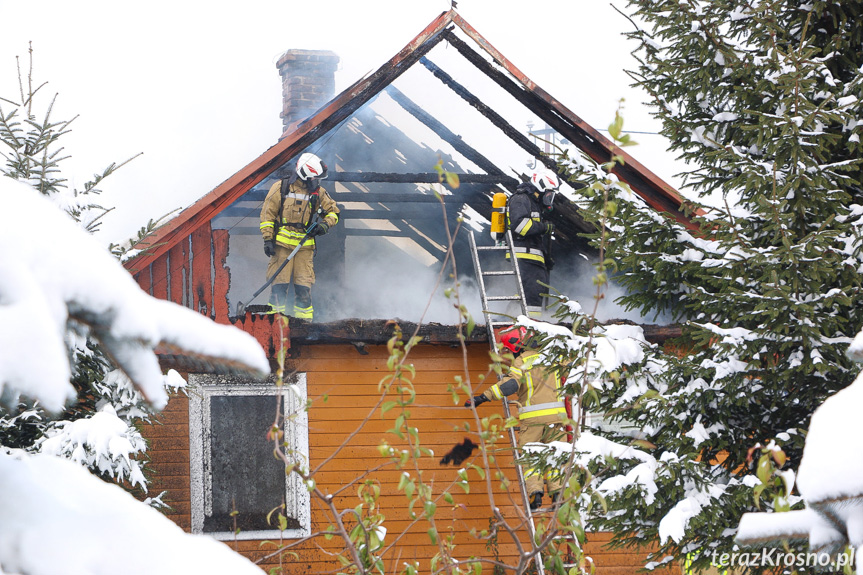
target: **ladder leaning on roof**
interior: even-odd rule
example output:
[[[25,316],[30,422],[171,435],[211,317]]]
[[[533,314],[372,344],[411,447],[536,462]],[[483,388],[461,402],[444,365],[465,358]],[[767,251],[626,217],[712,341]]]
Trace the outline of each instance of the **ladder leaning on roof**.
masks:
[[[493,321],[492,316],[508,317],[505,313],[492,311],[489,304],[495,301],[519,301],[522,315],[527,316],[527,307],[523,286],[514,248],[511,231],[506,229],[504,242],[498,242],[492,246],[477,246],[473,230],[469,230],[469,242],[482,305],[482,309],[486,324],[491,350],[496,353],[498,345],[495,329],[512,325],[512,319]],[[510,295],[492,296],[488,295],[485,278],[492,276],[510,276],[515,279],[516,293]],[[508,262],[510,270],[483,271],[479,252],[488,252],[501,254],[505,252],[509,254]],[[517,477],[524,509],[528,518],[527,524],[531,541],[535,541],[535,527],[524,478],[524,473],[521,465],[516,464]],[[514,427],[508,427],[508,434],[513,453],[517,456],[518,445]],[[541,553],[536,555],[535,561],[538,575],[544,575],[544,567]],[[510,417],[509,400],[504,395],[502,399],[505,419]]]

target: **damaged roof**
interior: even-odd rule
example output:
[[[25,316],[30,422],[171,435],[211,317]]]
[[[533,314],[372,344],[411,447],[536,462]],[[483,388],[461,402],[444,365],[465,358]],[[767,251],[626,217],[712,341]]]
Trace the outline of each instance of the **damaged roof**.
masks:
[[[352,84],[309,117],[288,127],[280,141],[159,229],[147,242],[150,248],[125,263],[129,270],[143,269],[200,226],[213,220],[255,187],[280,174],[280,168],[303,151],[324,144],[339,130],[346,135],[352,121],[367,122],[365,127],[353,125],[368,140],[369,118],[388,124],[383,113],[368,108],[370,102],[383,109],[399,108],[399,113],[406,113],[441,141],[439,150],[420,144],[447,161],[446,168],[457,172],[462,183],[457,198],[481,214],[488,212],[490,192],[496,188],[512,190],[519,181],[520,168],[512,158],[518,154],[556,170],[556,166],[538,144],[497,111],[499,98],[491,99],[478,92],[477,84],[465,85],[463,77],[444,70],[451,65],[463,71],[465,65],[500,93],[505,93],[569,143],[600,163],[615,155],[626,161],[614,170],[648,205],[683,223],[689,223],[681,209],[682,197],[669,185],[529,79],[453,9],[441,14],[390,60],[374,72]],[[420,171],[405,164],[406,171],[331,170],[330,180],[362,187],[362,182],[408,182],[418,186],[437,183],[437,174],[427,165]],[[453,97],[480,114],[484,124],[494,126],[495,145],[489,146],[464,136],[468,121],[465,111],[450,118],[430,110],[446,97]],[[563,240],[571,240],[587,229],[571,203],[562,201],[553,218]],[[438,93],[432,98],[424,95],[430,90],[430,77],[408,82],[395,82],[404,75],[417,75],[416,69],[432,75],[449,96]],[[412,95],[406,92],[419,81],[423,86]],[[503,159],[494,155],[506,148],[508,157]],[[381,198],[366,196],[358,199],[376,201]],[[346,195],[336,201],[355,201]],[[446,60],[447,66],[437,64]]]

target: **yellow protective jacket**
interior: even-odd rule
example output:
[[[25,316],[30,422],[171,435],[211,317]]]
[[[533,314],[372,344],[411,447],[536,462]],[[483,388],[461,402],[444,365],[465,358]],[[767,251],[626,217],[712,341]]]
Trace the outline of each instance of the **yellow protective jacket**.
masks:
[[[311,196],[303,180],[298,179],[292,183],[285,197],[281,217],[281,224],[275,239],[277,244],[293,249],[297,246],[305,235],[313,215],[309,200]],[[281,199],[282,179],[272,185],[264,201],[260,216],[260,230],[265,241],[272,239],[278,218],[278,212]],[[319,214],[331,229],[339,220],[339,210],[335,201],[331,199],[323,187],[317,188]],[[313,249],[315,245],[314,238],[308,238],[302,249]]]
[[[565,406],[559,394],[560,382],[554,371],[539,362],[541,355],[534,350],[526,348],[514,361],[509,370],[508,377],[493,385],[482,394],[489,400],[500,399],[517,393],[517,400],[519,404],[518,416],[520,420],[549,415],[560,414],[565,416],[566,412]]]

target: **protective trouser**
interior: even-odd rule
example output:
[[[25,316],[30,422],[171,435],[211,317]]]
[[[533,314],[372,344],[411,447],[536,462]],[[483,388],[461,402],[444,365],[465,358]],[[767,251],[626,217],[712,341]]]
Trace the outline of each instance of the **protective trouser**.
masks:
[[[294,284],[294,297],[293,316],[311,321],[313,318],[313,309],[311,297],[311,287]],[[285,315],[289,315],[287,312],[288,288],[290,284],[280,283],[272,286],[270,298],[270,313],[280,313]]]
[[[295,293],[293,311],[292,316],[313,321],[313,309],[311,295],[311,287],[315,281],[315,276],[313,264],[314,250],[307,247],[307,249],[300,249],[278,274],[271,289],[270,304],[272,313],[281,313],[287,315],[288,284],[293,283]],[[267,277],[271,277],[293,250],[277,244],[276,253],[269,261],[267,273]]]
[[[564,415],[557,414],[540,416],[527,419],[520,419],[519,426],[518,444],[520,450],[528,443],[537,444],[535,443],[547,444],[554,441],[567,441],[566,430],[563,420]],[[561,481],[566,471],[553,467],[545,473],[528,467],[523,470],[527,493],[544,492],[544,482],[548,485],[547,493],[551,496],[558,492],[561,486]]]
[[[542,294],[548,293],[548,288],[538,282],[549,283],[549,272],[542,263],[534,263],[528,260],[518,259],[519,270],[525,295],[528,314],[531,317],[539,317],[543,309],[543,298]]]

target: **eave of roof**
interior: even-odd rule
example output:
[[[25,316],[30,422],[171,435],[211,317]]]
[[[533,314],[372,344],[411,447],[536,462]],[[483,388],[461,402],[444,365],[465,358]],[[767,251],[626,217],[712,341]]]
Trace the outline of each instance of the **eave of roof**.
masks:
[[[134,273],[145,268],[197,228],[209,221],[273,171],[306,148],[353,113],[401,75],[440,41],[449,25],[454,24],[472,39],[532,95],[569,123],[585,140],[595,142],[599,148],[587,152],[598,161],[607,161],[613,154],[623,157],[626,163],[617,171],[621,179],[630,183],[636,192],[653,208],[667,213],[679,221],[691,227],[691,223],[680,210],[682,199],[674,189],[598,132],[539,87],[508,60],[453,9],[441,14],[389,61],[372,74],[358,80],[310,117],[291,126],[285,133],[280,141],[164,225],[148,238],[141,253],[125,262],[125,267]]]

